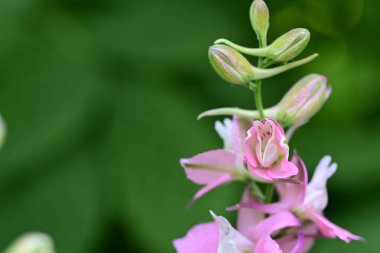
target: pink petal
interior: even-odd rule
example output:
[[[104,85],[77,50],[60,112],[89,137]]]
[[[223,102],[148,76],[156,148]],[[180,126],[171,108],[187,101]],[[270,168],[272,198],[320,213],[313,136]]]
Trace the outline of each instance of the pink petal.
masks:
[[[283,182],[276,183],[276,187],[280,196],[281,202],[286,204],[290,210],[302,204],[305,199],[308,176],[307,170],[305,164],[295,151],[292,159],[292,163],[298,168],[298,173],[295,178],[295,180],[299,181],[299,184],[290,183],[286,182],[282,183]]]
[[[342,240],[347,243],[348,243],[352,240],[365,240],[359,236],[355,235],[344,229],[336,225],[330,221],[322,215],[315,212],[309,209],[306,210],[306,215],[312,220],[313,220],[321,232],[324,237],[333,238],[338,238]]]
[[[192,181],[197,184],[207,184],[212,183],[227,175],[234,172],[235,168],[235,155],[225,150],[214,150],[206,152],[197,155],[191,158],[183,159],[179,160],[183,168],[184,167],[187,177]]]
[[[250,172],[251,171],[253,175],[258,176],[256,177],[260,178],[265,181],[272,181],[272,177],[269,176],[267,172],[268,172],[268,170],[267,168],[255,167],[251,166],[251,164],[248,164],[248,168]]]
[[[312,247],[314,246],[315,240],[318,234],[318,229],[316,225],[312,223],[308,225],[302,229],[304,234],[304,240],[303,251],[301,252],[309,252]]]
[[[241,163],[243,163],[245,153],[244,150],[244,141],[247,136],[247,132],[250,127],[252,127],[252,121],[244,119],[239,118],[236,116],[234,116],[232,122],[232,150],[235,155],[236,155],[236,159]]]
[[[238,231],[242,233],[245,236],[250,239],[252,239],[252,230],[255,225],[264,219],[264,213],[256,209],[250,208],[241,208],[238,213],[237,223],[237,227]],[[249,187],[248,189],[247,187],[243,194],[243,196],[241,202],[253,202],[257,200],[251,195]]]
[[[208,184],[197,192],[192,199],[192,201],[194,201],[198,199],[204,195],[208,192],[219,186],[227,183],[233,180],[232,176],[227,174]]]
[[[219,238],[219,230],[218,226],[216,222],[207,223],[196,225],[190,230],[188,232],[186,236],[182,238],[174,240],[173,244],[177,252],[178,253],[217,253]]]
[[[241,202],[240,204],[230,207],[227,208],[228,211],[240,210],[246,208],[254,209],[262,212],[272,214],[280,212],[288,209],[288,206],[284,203],[281,202],[269,204],[263,204],[259,202],[256,200],[252,201],[254,202]]]
[[[275,131],[277,144],[280,148],[281,152],[285,154],[285,155],[284,159],[288,160],[289,154],[289,147],[286,143],[286,136],[284,131],[280,124],[277,121],[273,120],[275,124]]]
[[[283,210],[291,210],[303,204],[305,198],[307,182],[307,170],[301,158],[300,158],[296,152],[293,157],[292,162],[294,164],[298,167],[298,173],[294,179],[299,182],[299,184],[286,182],[276,182],[276,187],[280,197],[280,201],[276,203],[267,204],[263,204],[256,201],[247,202],[243,202],[236,207],[239,209],[242,207],[250,208],[254,208],[267,213],[276,213]],[[262,177],[267,176],[264,169],[256,169],[255,173],[260,175]],[[229,209],[232,210],[232,208]]]
[[[282,253],[282,251],[276,241],[275,241],[269,236],[265,236],[259,240],[256,246],[254,253]]]
[[[284,236],[277,240],[277,242],[280,246],[281,250],[282,248],[283,253],[303,253],[307,251],[304,251],[304,239],[305,241],[304,235],[302,229],[300,229],[297,236],[293,236],[289,235],[288,236]]]
[[[284,159],[283,159],[280,164],[276,167],[273,167],[267,170],[267,172],[268,176],[272,178],[274,180],[279,179],[288,178],[297,174],[298,173],[298,169],[297,166],[290,162]]]
[[[256,157],[256,145],[258,145],[257,134],[257,133],[254,127],[251,127],[247,132],[247,137],[244,142],[245,159],[250,167],[255,168],[259,166],[259,163]]]
[[[259,223],[253,228],[253,239],[254,237],[257,242],[261,237],[265,236],[269,236],[274,232],[282,229],[288,227],[296,227],[301,225],[300,221],[292,214],[287,211],[283,211],[278,213],[271,216],[270,216]]]

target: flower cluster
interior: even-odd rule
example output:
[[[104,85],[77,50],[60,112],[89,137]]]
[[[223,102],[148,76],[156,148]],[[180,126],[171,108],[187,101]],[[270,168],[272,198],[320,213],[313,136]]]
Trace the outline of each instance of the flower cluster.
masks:
[[[246,186],[240,204],[226,208],[230,211],[238,211],[237,225],[235,229],[227,219],[212,212],[213,222],[200,224],[192,228],[185,237],[174,240],[174,246],[178,253],[278,253],[282,252],[297,253],[308,252],[318,237],[338,238],[347,243],[353,240],[363,240],[359,237],[329,221],[323,214],[328,202],[327,181],[336,171],[337,166],[328,155],[323,157],[314,172],[313,178],[309,180],[306,167],[300,156],[294,151],[291,160],[289,144],[290,139],[296,129],[309,121],[312,116],[317,113],[330,95],[332,89],[327,83],[326,77],[316,74],[309,74],[296,83],[276,106],[264,109],[261,100],[261,80],[304,64],[315,58],[316,54],[297,61],[290,62],[304,50],[310,38],[309,30],[298,28],[285,33],[267,47],[266,35],[269,27],[269,12],[264,0],[254,0],[250,10],[250,19],[259,42],[259,48],[246,48],[224,39],[218,39],[209,51],[210,62],[219,76],[231,83],[245,86],[255,93],[257,110],[247,110],[236,108],[220,108],[204,112],[199,117],[219,115],[229,115],[233,117],[216,122],[215,129],[224,142],[224,148],[205,152],[190,158],[181,159],[180,163],[184,169],[188,179],[202,187],[191,200],[195,201],[214,188],[233,181],[242,181]],[[253,66],[241,53],[258,57],[257,67]],[[279,65],[268,69],[273,64]]]

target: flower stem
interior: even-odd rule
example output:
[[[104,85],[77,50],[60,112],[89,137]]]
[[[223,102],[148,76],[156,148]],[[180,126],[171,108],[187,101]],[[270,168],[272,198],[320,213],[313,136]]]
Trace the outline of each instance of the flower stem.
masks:
[[[264,202],[267,203],[271,203],[273,197],[274,189],[274,184],[268,184],[266,190]]]
[[[265,201],[265,196],[262,192],[260,188],[255,181],[251,181],[251,186],[252,194],[258,198],[259,200],[264,201]]]
[[[262,101],[261,88],[262,81],[261,80],[257,80],[255,83],[254,87],[255,97],[256,107],[259,113],[260,117],[261,118],[265,118],[264,109]],[[261,68],[263,65],[263,59],[262,57],[258,57],[258,68]],[[259,48],[262,48],[264,43],[263,41],[259,39]]]
[[[260,118],[265,118],[264,110],[262,101],[261,90],[261,80],[259,80],[256,82],[255,89],[255,96],[256,106],[259,113]]]

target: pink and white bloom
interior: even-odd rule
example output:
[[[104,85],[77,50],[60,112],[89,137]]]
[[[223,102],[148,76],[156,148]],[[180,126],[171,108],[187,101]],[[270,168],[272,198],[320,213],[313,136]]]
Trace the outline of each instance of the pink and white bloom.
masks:
[[[235,117],[232,119],[225,119],[223,123],[218,121],[215,125],[216,130],[224,142],[224,149],[211,150],[197,155],[191,158],[185,158],[180,160],[180,162],[185,171],[187,178],[197,184],[204,185],[202,189],[197,192],[193,198],[194,201],[199,198],[209,191],[223,184],[225,184],[234,180],[243,180],[248,177],[250,177],[250,173],[244,168],[244,154],[243,143],[246,136],[246,132],[252,124],[251,121],[239,119]]]
[[[298,184],[283,182],[276,183],[276,187],[279,194],[280,202],[269,204],[263,204],[256,202],[248,202],[240,204],[240,207],[249,207],[269,213],[276,213],[285,210],[289,210],[295,213],[302,220],[308,220],[313,222],[320,232],[323,237],[334,238],[339,238],[347,243],[353,240],[363,240],[362,238],[336,225],[323,216],[323,212],[327,205],[328,201],[328,197],[326,185],[329,178],[335,173],[337,166],[335,163],[331,163],[331,156],[324,156],[316,168],[313,178],[308,185],[308,180],[306,167],[300,157],[296,153],[292,160],[294,164],[296,164],[300,171],[297,176],[297,179],[302,183]]]
[[[278,122],[272,119],[255,120],[252,127],[248,131],[248,136],[244,143],[245,157],[249,170],[256,176],[265,181],[270,181],[287,178],[296,175],[298,172],[298,168],[292,163],[288,161],[289,153],[289,148],[286,142],[285,132]]]
[[[295,227],[299,227],[301,224],[297,218],[292,214],[290,212],[284,211],[271,216],[255,224],[248,222],[244,225],[250,229],[250,234],[246,235],[232,227],[228,220],[221,216],[217,216],[213,213],[214,222],[206,223],[195,226],[189,231],[185,237],[175,240],[173,243],[177,253],[250,253],[302,253],[299,251],[295,251],[299,246],[299,245],[289,251],[283,251],[278,243],[270,236],[285,228]],[[300,239],[298,244],[302,244],[302,237],[299,237]]]

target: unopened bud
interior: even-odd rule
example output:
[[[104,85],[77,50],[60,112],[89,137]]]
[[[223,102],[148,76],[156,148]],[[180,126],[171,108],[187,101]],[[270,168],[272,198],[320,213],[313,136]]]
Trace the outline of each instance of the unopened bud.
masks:
[[[286,62],[293,59],[301,53],[306,47],[310,39],[310,32],[306,29],[301,28],[297,28],[290,31],[284,34],[275,40],[272,44],[268,46],[267,56],[271,61],[276,62]]]
[[[331,93],[331,87],[327,85],[327,81],[326,77],[316,74],[310,74],[300,80],[288,91],[280,102],[276,107],[278,108],[278,112],[277,119],[286,125],[299,125],[305,123],[319,111],[322,106],[328,98]]]
[[[211,64],[219,76],[228,82],[235,84],[245,85],[248,84],[253,77],[253,69],[250,63],[245,57],[235,50],[228,46],[222,45],[215,45],[210,47],[209,52],[209,59]]]
[[[30,233],[20,237],[20,238],[13,242],[5,252],[6,253],[54,253],[54,249],[52,240],[48,235],[41,233]]]
[[[0,114],[0,148],[1,148],[4,141],[6,132],[6,128],[3,120]]]
[[[263,43],[262,47],[263,46],[266,46],[267,30],[268,32],[269,24],[269,12],[268,8],[266,4],[263,0],[254,0],[252,4],[250,10],[250,18],[252,26],[257,35],[259,41]]]

